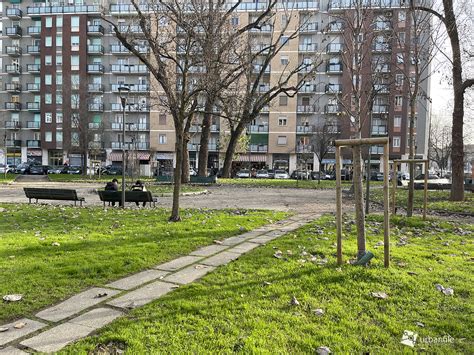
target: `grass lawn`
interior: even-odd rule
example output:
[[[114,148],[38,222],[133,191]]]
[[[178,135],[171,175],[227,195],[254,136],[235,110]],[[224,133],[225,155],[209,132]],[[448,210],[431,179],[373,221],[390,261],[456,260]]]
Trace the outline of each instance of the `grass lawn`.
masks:
[[[469,213],[474,214],[474,193],[465,192],[465,201],[459,202],[449,201],[450,191],[440,191],[428,190],[428,202],[427,206],[428,210]],[[397,188],[396,202],[397,206],[401,206],[405,208],[407,207],[408,189]],[[415,190],[414,203],[415,208],[423,208],[423,190]],[[383,191],[379,189],[371,190],[371,199],[378,202],[383,202]]]
[[[336,185],[336,180],[322,180],[319,182],[316,180],[301,180],[285,179],[287,180],[279,179],[229,179],[219,178],[217,183],[226,186],[233,186],[256,187],[292,188],[317,189],[335,189]],[[351,181],[342,181],[343,187],[349,188],[352,183]],[[373,185],[382,185],[382,182],[374,181],[370,183]]]
[[[0,184],[4,184],[8,183],[13,182],[17,175],[15,174],[7,173],[9,174],[0,174]]]
[[[58,206],[44,206],[1,204],[0,233],[0,296],[8,294],[23,294],[23,301],[12,303],[3,303],[0,309],[0,322],[23,316],[29,316],[44,306],[54,303],[92,285],[99,286],[108,282],[187,253],[201,246],[212,244],[213,240],[241,233],[284,217],[284,213],[265,211],[240,211],[182,210],[183,221],[179,223],[168,223],[169,211],[164,209],[142,209],[130,210],[91,208],[78,208]]]
[[[474,278],[472,261],[474,226],[464,226],[451,222],[423,221],[418,218],[393,218],[392,267],[388,269],[383,268],[383,247],[374,247],[382,238],[381,216],[368,217],[368,247],[376,256],[368,268],[346,264],[339,268],[336,264],[334,217],[324,217],[314,223],[270,243],[205,277],[199,282],[181,287],[157,301],[134,311],[105,328],[96,336],[88,338],[65,349],[64,353],[85,354],[94,349],[121,348],[130,354],[153,353],[315,353],[319,346],[329,347],[333,353],[380,353],[391,354],[413,351],[410,347],[400,344],[404,330],[419,333],[414,351],[426,349],[427,353],[473,353],[474,306],[473,291]],[[345,223],[344,254],[346,260],[356,254],[355,231],[354,225]],[[434,287],[438,283],[454,289],[454,296],[444,295]],[[435,344],[426,340],[446,336],[454,338],[453,343]],[[389,298],[379,299],[372,296],[371,292],[385,292]],[[407,244],[403,246],[396,245],[400,237],[407,237]],[[283,251],[281,260],[272,256],[278,250]],[[292,296],[299,300],[299,305],[291,305]],[[315,309],[322,309],[325,313],[319,316]]]

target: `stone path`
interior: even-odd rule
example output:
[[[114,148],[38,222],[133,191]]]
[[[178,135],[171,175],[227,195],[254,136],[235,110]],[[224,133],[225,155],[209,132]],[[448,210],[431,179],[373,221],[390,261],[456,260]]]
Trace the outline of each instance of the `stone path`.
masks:
[[[247,233],[225,239],[218,244],[210,245],[191,252],[190,254],[156,266],[151,269],[114,281],[102,287],[95,287],[79,293],[60,303],[38,312],[33,319],[24,318],[8,324],[0,325],[0,328],[8,328],[8,330],[0,333],[0,355],[26,354],[33,352],[42,352],[49,353],[58,351],[67,345],[87,336],[110,323],[117,318],[124,315],[130,310],[147,304],[183,285],[193,282],[219,267],[237,259],[243,254],[302,226],[320,216],[306,213],[293,216],[285,220],[261,227]]]

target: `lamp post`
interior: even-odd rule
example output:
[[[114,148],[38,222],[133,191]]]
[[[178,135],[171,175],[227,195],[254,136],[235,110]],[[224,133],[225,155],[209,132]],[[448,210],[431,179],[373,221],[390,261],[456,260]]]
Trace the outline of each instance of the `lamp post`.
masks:
[[[125,206],[125,109],[127,100],[127,96],[130,90],[129,88],[124,86],[120,86],[118,89],[121,101],[123,113],[122,122],[122,189],[121,202],[121,206],[124,210]]]

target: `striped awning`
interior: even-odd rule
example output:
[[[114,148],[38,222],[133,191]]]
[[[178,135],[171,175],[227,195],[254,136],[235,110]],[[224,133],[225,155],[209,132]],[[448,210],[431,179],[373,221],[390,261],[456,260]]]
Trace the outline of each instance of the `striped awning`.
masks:
[[[133,154],[132,156],[138,160],[149,160],[150,158],[150,153],[146,152],[138,152],[134,153],[126,152],[126,154]],[[113,161],[122,161],[122,153],[120,152],[113,152],[108,155],[108,160]]]
[[[36,157],[42,156],[42,150],[32,150],[28,149],[27,152],[27,156],[38,156]]]
[[[240,155],[236,158],[232,160],[234,161],[245,162],[266,162],[266,155],[264,154],[251,154],[250,156],[247,154],[238,154]]]

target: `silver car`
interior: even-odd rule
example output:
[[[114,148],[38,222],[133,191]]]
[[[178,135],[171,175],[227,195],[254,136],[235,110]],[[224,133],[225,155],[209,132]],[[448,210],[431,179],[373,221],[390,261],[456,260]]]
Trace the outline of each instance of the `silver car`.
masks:
[[[282,170],[275,170],[274,177],[276,179],[289,179],[290,177],[288,173],[286,171]]]

